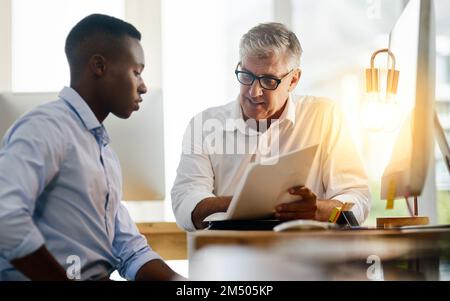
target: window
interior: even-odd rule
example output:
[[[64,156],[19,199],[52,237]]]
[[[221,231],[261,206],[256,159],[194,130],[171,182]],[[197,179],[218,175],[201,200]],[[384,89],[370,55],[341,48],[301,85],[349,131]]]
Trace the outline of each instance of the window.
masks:
[[[69,85],[69,70],[64,53],[65,38],[72,27],[82,18],[92,13],[102,13],[121,18],[124,16],[124,0],[42,0],[38,1],[28,0],[13,0],[12,5],[12,88],[14,92],[41,92],[58,91],[65,85]]]

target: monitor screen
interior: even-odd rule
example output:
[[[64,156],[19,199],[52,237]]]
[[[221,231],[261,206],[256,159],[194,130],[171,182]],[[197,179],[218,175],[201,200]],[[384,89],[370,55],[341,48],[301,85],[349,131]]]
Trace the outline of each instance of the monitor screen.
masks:
[[[132,201],[147,200],[164,200],[165,196],[164,151],[162,91],[153,89],[150,93],[143,95],[143,103],[139,111],[134,113],[129,119],[123,120],[111,115],[105,120],[105,126],[111,139],[111,146],[117,154],[121,165],[123,180],[123,199]],[[23,114],[40,104],[57,99],[57,93],[13,93],[11,94],[0,94],[0,139],[2,139],[8,128]]]
[[[401,109],[399,117],[404,121],[395,144],[390,161],[383,174],[381,194],[382,199],[391,199],[403,197],[420,196],[424,188],[429,166],[433,155],[434,129],[435,69],[435,47],[434,8],[432,0],[410,0],[391,32],[389,49],[393,52],[396,58],[396,69],[400,71],[400,77],[398,85],[397,101]]]

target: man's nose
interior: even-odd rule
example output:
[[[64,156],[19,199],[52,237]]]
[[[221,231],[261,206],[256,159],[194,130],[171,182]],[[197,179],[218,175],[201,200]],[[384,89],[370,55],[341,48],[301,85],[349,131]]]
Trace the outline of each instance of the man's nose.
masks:
[[[255,80],[251,86],[249,92],[251,97],[257,97],[262,95],[263,89],[260,84],[258,80]]]
[[[139,94],[146,94],[148,90],[146,85],[143,81],[140,86],[139,85],[138,90]]]

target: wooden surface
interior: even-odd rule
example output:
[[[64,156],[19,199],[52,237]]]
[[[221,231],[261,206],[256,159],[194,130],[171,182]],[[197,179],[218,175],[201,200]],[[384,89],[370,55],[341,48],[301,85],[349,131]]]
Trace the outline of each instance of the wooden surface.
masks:
[[[412,229],[396,230],[392,229],[388,230],[353,230],[333,231],[329,230],[323,231],[309,231],[287,232],[261,231],[200,231],[188,233],[188,240],[189,258],[198,250],[206,246],[215,245],[234,245],[258,247],[269,247],[277,243],[288,242],[294,239],[298,240],[303,238],[307,239],[311,238],[336,239],[342,238],[362,242],[375,238],[397,238],[414,239],[422,241],[428,241],[433,244],[439,241],[450,242],[450,228],[444,228],[440,229]]]
[[[324,272],[316,277],[320,280],[368,280],[368,259],[375,257],[382,262],[384,280],[447,280],[450,274],[443,272],[450,255],[450,227],[443,228],[371,230],[330,230],[287,232],[261,231],[199,231],[188,234],[188,246],[190,277],[196,280],[268,280],[302,280],[310,279],[310,274],[303,274],[299,263],[304,259],[307,264],[302,266]],[[216,246],[205,253],[197,251],[210,246]],[[261,262],[269,262],[272,257],[276,265],[265,265]],[[284,266],[289,273],[280,271],[279,266]],[[219,256],[225,256],[229,262],[224,266],[224,258]],[[293,268],[297,274],[292,274]],[[292,265],[285,264],[292,261]],[[298,270],[292,267],[299,266]],[[252,256],[245,259],[247,255]]]
[[[387,228],[409,226],[421,226],[428,225],[429,223],[429,219],[430,218],[426,217],[414,216],[416,217],[391,217],[377,218],[377,228]]]
[[[149,244],[159,255],[166,260],[182,260],[187,259],[187,243],[186,232],[177,227],[176,223],[164,222],[158,222],[156,223],[138,223],[137,226],[141,234],[145,236]]]

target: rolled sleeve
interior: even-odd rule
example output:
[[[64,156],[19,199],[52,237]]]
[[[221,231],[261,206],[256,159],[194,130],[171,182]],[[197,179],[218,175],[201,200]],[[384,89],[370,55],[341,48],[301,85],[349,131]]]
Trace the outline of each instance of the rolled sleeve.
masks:
[[[158,254],[153,251],[148,247],[141,250],[135,255],[133,259],[128,262],[126,266],[125,264],[122,269],[119,269],[119,274],[126,279],[134,281],[137,273],[142,266],[148,262],[154,260],[159,259],[163,260],[162,259]]]
[[[214,188],[214,174],[209,155],[205,152],[202,138],[203,136],[202,132],[196,129],[196,120],[201,119],[196,116],[191,121],[185,132],[183,139],[182,148],[183,149],[179,165],[177,171],[177,176],[171,191],[172,205],[177,224],[187,231],[195,231],[196,229],[192,220],[192,213],[198,203],[207,198],[215,197],[213,192]]]
[[[351,202],[355,204],[353,211],[358,222],[362,224],[369,215],[371,204],[371,200],[367,177],[361,157],[355,145],[350,133],[349,128],[345,121],[343,114],[335,105],[330,113],[329,119],[334,121],[330,123],[329,134],[326,150],[327,151],[326,160],[324,166],[324,182],[326,185],[326,199],[332,199],[344,202]]]
[[[192,213],[196,206],[205,198],[216,197],[213,193],[214,177],[210,162],[207,155],[200,154],[183,154],[177,171],[177,176],[173,187],[171,193],[173,210],[176,218],[176,221],[179,226],[187,231],[195,231],[196,229],[192,220]]]
[[[140,268],[146,263],[152,260],[158,259],[162,259],[157,253],[152,250],[144,236],[140,234],[135,224],[125,207],[121,204],[119,207],[116,219],[115,234],[113,244],[113,253],[120,259],[120,263],[118,269],[119,274],[124,278],[128,280],[135,280],[135,277]]]
[[[186,191],[185,193],[181,193],[182,186],[177,186],[177,189],[172,189],[173,199],[174,200],[178,201],[178,206],[174,207],[175,217],[176,215],[176,221],[179,226],[187,231],[195,231],[196,229],[191,217],[193,211],[199,202],[200,203],[203,199],[214,197],[216,196],[211,193],[200,191]]]

